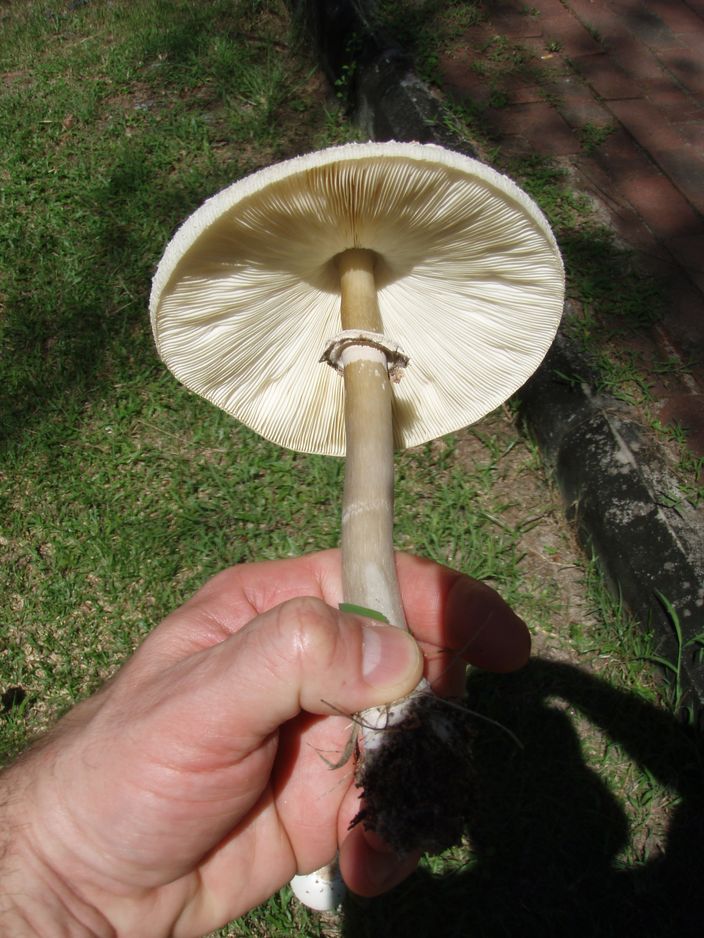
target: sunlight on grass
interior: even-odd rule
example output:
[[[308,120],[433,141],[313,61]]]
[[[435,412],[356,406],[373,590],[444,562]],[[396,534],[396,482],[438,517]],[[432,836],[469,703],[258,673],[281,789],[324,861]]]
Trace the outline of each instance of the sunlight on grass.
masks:
[[[2,502],[3,683],[26,686],[33,730],[103,679],[158,619],[212,573],[228,563],[288,554],[336,543],[339,464],[281,453],[176,385],[154,354],[147,310],[151,274],[170,235],[187,214],[216,190],[261,164],[355,136],[328,111],[324,87],[306,51],[296,44],[282,3],[152,3],[22,5],[2,10],[4,94],[0,98],[2,213],[0,232],[4,247],[2,343],[0,498]],[[6,750],[24,742],[17,727]]]
[[[0,152],[2,272],[0,283],[0,686],[3,696],[0,754],[6,761],[65,709],[105,681],[160,618],[223,566],[325,548],[338,544],[343,462],[279,450],[176,384],[155,355],[147,313],[151,274],[174,230],[203,200],[229,182],[276,160],[356,137],[316,69],[309,50],[296,41],[284,3],[249,0],[72,3],[6,3],[0,11]],[[521,437],[507,408],[468,430],[397,456],[397,546],[444,562],[495,585],[528,621],[539,649],[584,664],[602,656],[601,673],[649,706],[662,697],[658,684],[631,661],[648,650],[628,648],[625,629],[609,647],[594,631],[614,613],[590,597],[590,567],[582,564],[531,442]],[[619,787],[635,806],[630,816],[641,832],[629,848],[614,835],[614,856],[644,863],[665,824],[674,797],[665,781],[632,776],[627,745],[606,759],[604,734],[586,734],[584,765],[568,723],[597,719],[588,694],[567,705],[567,671],[540,663],[524,677],[496,678],[472,673],[470,703],[532,744],[527,757],[484,727],[479,736],[479,758],[507,810],[508,826],[497,807],[474,830],[472,846],[426,862],[418,877],[375,906],[350,902],[351,936],[391,934],[389,920],[403,924],[403,907],[412,908],[416,935],[464,934],[468,888],[479,906],[488,874],[517,863],[510,829],[531,831],[530,820],[515,800],[523,795],[552,834],[543,842],[544,853],[560,847],[553,800],[573,797],[551,778],[553,745],[562,756],[567,779],[588,780],[583,814],[573,813],[581,835],[594,853],[584,817],[620,824],[612,802]],[[250,936],[339,935],[339,919],[313,916],[283,892],[221,934]],[[448,34],[472,26],[478,15],[477,4],[450,4]],[[544,173],[541,181],[558,219],[575,208]],[[651,801],[662,814],[660,827],[646,836]],[[438,920],[438,887],[451,905]],[[511,778],[520,778],[523,792],[510,792]],[[609,784],[592,782],[601,771]]]

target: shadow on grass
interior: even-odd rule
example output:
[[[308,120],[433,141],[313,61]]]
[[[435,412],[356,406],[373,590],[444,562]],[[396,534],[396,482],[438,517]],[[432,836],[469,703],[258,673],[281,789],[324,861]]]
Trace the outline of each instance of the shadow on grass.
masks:
[[[27,431],[48,430],[53,423],[64,434],[74,412],[78,416],[86,400],[102,398],[125,375],[137,376],[157,366],[149,329],[148,295],[153,269],[167,238],[179,220],[222,180],[170,180],[137,146],[116,147],[104,178],[91,184],[88,180],[79,210],[86,221],[69,228],[61,238],[49,234],[46,255],[38,259],[33,243],[29,243],[25,257],[18,259],[17,280],[28,287],[8,298],[3,341],[5,354],[4,377],[0,391],[0,450],[17,439],[26,439]],[[34,265],[41,268],[36,278],[29,269]]]
[[[119,62],[113,74],[108,65],[94,77],[117,91],[98,97],[88,118],[76,117],[77,103],[65,94],[64,85],[73,88],[72,30],[91,39],[91,6],[74,5],[56,18],[56,37],[48,18],[38,20],[51,35],[67,78],[47,86],[39,76],[37,101],[20,86],[16,101],[0,111],[13,171],[3,231],[8,240],[0,303],[3,309],[0,396],[0,452],[31,435],[66,444],[86,405],[112,393],[115,386],[160,368],[152,346],[147,307],[152,272],[172,231],[207,196],[231,180],[236,167],[223,167],[202,157],[204,131],[189,129],[182,114],[180,124],[168,125],[167,102],[187,99],[192,87],[210,77],[218,90],[221,77],[208,58],[207,38],[236,34],[239,23],[237,3],[217,19],[196,4],[165,7],[158,27],[126,34],[119,21],[115,46],[104,53]],[[44,107],[65,115],[63,131],[60,121],[42,120]],[[125,80],[120,59],[134,63],[134,76]],[[194,127],[202,116],[197,99],[190,108]],[[177,165],[189,145],[191,149],[186,167]],[[40,137],[35,124],[46,125]]]
[[[478,797],[476,819],[469,832],[476,858],[470,866],[443,877],[422,870],[388,896],[372,901],[349,899],[344,934],[347,938],[412,935],[416,938],[464,936],[569,935],[578,938],[633,934],[655,936],[700,934],[701,849],[704,842],[704,754],[699,741],[666,713],[571,666],[537,659],[518,675],[503,677],[477,673],[470,678],[468,689],[471,707],[513,729],[526,747],[521,752],[505,735],[481,726],[477,745]],[[630,838],[626,814],[598,775],[587,766],[565,705],[575,709],[627,755],[643,773],[670,789],[677,801],[664,845],[650,858],[630,867],[619,859]]]

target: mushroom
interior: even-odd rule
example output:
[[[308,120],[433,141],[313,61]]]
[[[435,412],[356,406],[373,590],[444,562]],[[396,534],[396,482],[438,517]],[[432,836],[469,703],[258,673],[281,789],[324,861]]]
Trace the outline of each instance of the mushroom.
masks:
[[[346,457],[341,537],[344,599],[401,627],[407,627],[395,571],[393,544],[393,451],[426,442],[474,423],[506,400],[537,369],[553,339],[562,313],[564,286],[563,263],[548,223],[534,202],[508,178],[473,159],[434,145],[392,142],[345,145],[302,156],[256,172],[213,196],[185,222],[168,245],[154,277],[150,303],[151,320],[158,353],[180,381],[274,443],[300,451]],[[440,729],[431,690],[424,681],[409,699],[361,715],[364,804],[358,819],[385,837],[400,853],[414,847],[437,850],[457,840],[462,828],[456,802],[466,797],[463,790],[437,794],[438,811],[417,812],[412,802],[399,806],[399,782],[390,781],[387,797],[372,791],[383,755],[392,736],[385,729],[421,712],[429,730],[419,747],[434,746],[447,731],[445,711]],[[466,731],[460,721],[454,730],[456,749],[466,748]],[[312,881],[298,876],[297,891],[304,898]],[[441,771],[451,788],[457,772]]]

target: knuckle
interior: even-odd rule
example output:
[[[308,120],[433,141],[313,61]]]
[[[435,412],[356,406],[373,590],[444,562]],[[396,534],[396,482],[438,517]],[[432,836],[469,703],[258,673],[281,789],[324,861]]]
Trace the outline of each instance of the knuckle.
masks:
[[[294,659],[304,667],[306,662],[315,661],[317,667],[324,667],[330,664],[335,655],[339,634],[337,617],[334,611],[321,600],[313,597],[304,597],[286,601],[279,609],[279,626],[284,633],[285,643]]]

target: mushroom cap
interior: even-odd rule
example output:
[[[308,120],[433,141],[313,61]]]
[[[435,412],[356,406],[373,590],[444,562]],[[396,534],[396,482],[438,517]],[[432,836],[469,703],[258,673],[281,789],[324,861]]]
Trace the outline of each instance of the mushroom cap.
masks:
[[[399,448],[420,444],[475,422],[505,401],[537,368],[554,338],[563,309],[564,273],[560,254],[547,220],[529,196],[507,178],[478,161],[431,144],[368,143],[334,147],[273,165],[238,181],[209,199],[182,225],[168,245],[154,277],[150,302],[151,321],[158,353],[178,380],[274,443],[299,451],[333,455],[345,455],[344,384],[337,372],[319,360],[329,340],[340,331],[340,286],[335,257],[348,248],[366,248],[377,253],[375,273],[383,331],[411,360],[393,394],[394,440]]]

